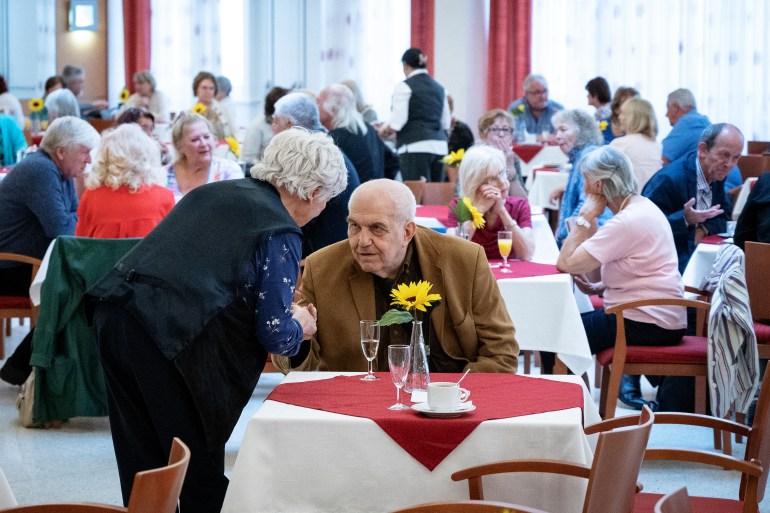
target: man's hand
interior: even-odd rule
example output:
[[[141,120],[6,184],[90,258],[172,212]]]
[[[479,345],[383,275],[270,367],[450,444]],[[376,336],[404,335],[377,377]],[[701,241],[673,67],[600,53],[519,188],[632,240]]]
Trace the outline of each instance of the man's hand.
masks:
[[[696,202],[696,198],[692,198],[683,205],[685,222],[689,225],[697,225],[717,216],[721,215],[724,211],[718,204],[713,206],[706,210],[698,210],[693,208]]]
[[[590,221],[596,218],[603,213],[607,205],[606,197],[596,194],[587,194],[584,202],[578,214],[582,216],[587,220]]]
[[[317,329],[316,321],[317,319],[317,311],[313,304],[310,304],[306,307],[302,307],[296,304],[292,304],[291,308],[293,317],[301,324],[303,331],[303,340],[308,340],[316,333]]]

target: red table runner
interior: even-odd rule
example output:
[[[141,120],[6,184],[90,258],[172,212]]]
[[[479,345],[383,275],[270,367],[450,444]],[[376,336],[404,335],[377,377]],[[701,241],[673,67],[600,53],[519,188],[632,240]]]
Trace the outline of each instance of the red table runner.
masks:
[[[700,242],[705,244],[720,245],[724,243],[725,239],[725,238],[718,235],[709,235],[704,237],[703,237]]]
[[[508,374],[469,374],[461,385],[471,391],[471,399],[477,410],[457,418],[449,419],[429,418],[413,410],[392,411],[386,408],[395,402],[396,391],[388,373],[376,373],[380,380],[372,382],[361,381],[359,376],[339,376],[329,379],[280,384],[266,399],[313,409],[371,419],[405,450],[431,471],[448,455],[483,421],[577,408],[583,408],[583,391],[580,385]],[[433,373],[431,377],[432,381],[457,381],[461,375]],[[402,391],[402,399],[407,405],[409,396]]]
[[[538,153],[542,150],[543,146],[538,144],[514,144],[512,148],[514,152],[520,159],[526,163],[530,162]]]
[[[422,206],[418,205],[416,211],[416,216],[419,217],[434,218],[446,226],[450,218],[451,214],[448,206],[444,205],[428,205]],[[456,220],[451,224],[456,225]]]
[[[519,278],[560,274],[560,272],[556,266],[551,264],[542,264],[529,261],[509,260],[508,265],[512,273],[502,273],[502,259],[499,260],[490,260],[492,272],[496,280]]]

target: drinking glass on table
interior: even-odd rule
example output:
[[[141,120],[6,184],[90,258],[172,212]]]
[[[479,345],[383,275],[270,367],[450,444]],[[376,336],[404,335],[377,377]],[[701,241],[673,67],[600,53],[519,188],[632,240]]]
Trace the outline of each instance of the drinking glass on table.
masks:
[[[503,266],[500,272],[505,273],[509,273],[513,272],[508,268],[508,258],[511,252],[512,248],[512,231],[498,231],[498,245],[499,251],[504,261]]]
[[[360,323],[360,329],[361,345],[363,353],[368,363],[368,373],[360,380],[370,381],[380,379],[373,374],[373,361],[376,357],[380,338],[380,327],[377,320],[362,320]]]
[[[397,402],[387,408],[393,410],[402,410],[407,409],[410,407],[401,403],[400,392],[404,386],[409,372],[411,356],[410,345],[397,345],[396,344],[388,346],[388,358],[391,377],[394,384],[397,390]]]

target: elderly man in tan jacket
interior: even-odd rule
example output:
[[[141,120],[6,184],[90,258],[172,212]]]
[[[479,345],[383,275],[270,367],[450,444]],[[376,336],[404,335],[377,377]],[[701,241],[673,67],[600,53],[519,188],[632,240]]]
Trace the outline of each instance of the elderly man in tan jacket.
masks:
[[[441,302],[427,314],[417,318],[423,322],[425,342],[429,347],[429,366],[431,371],[444,372],[516,372],[519,350],[513,325],[490,269],[482,247],[473,243],[415,226],[415,200],[408,187],[396,181],[381,179],[363,183],[353,194],[349,202],[348,239],[315,252],[306,259],[300,292],[302,305],[314,304],[318,311],[317,332],[295,358],[273,357],[275,365],[284,372],[291,370],[366,371],[368,367],[360,346],[359,320],[380,319],[390,307],[390,291],[399,284],[422,280],[432,283],[431,293],[441,294]],[[374,362],[375,370],[387,371],[387,348],[389,344],[410,343],[411,324],[383,327],[377,356]]]

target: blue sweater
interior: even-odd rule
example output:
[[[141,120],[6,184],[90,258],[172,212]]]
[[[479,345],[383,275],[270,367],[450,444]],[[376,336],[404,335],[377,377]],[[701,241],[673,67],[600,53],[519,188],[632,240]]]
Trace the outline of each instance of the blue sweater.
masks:
[[[47,154],[41,149],[27,157],[12,169],[0,183],[0,252],[10,252],[22,254],[42,259],[50,242],[59,235],[73,235],[77,219],[78,200],[75,191],[73,180],[64,178],[58,168]],[[0,267],[10,267],[17,264],[6,262],[0,263]]]

